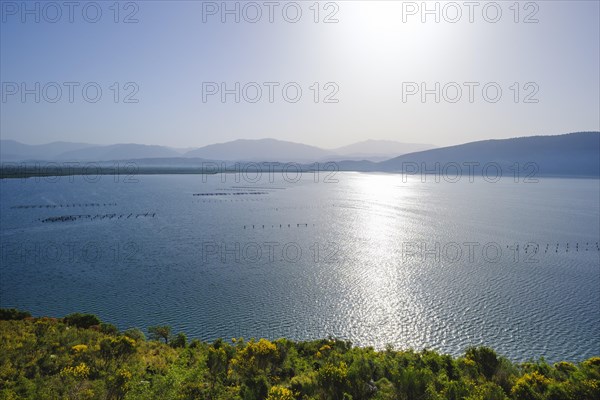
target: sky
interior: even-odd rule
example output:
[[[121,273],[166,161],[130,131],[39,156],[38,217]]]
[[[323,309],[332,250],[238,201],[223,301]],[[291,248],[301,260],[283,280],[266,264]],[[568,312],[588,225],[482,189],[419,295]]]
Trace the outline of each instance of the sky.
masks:
[[[149,1],[47,2],[0,1],[0,13],[0,137],[32,144],[65,141],[100,144],[129,143],[153,144],[184,148],[240,139],[273,138],[332,148],[368,139],[392,140],[445,146],[483,139],[600,130],[600,1],[470,2],[345,1],[251,2]]]

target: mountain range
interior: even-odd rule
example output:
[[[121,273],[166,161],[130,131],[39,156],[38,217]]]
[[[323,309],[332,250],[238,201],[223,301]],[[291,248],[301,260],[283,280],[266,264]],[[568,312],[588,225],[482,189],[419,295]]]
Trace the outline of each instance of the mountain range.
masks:
[[[436,148],[433,145],[395,142],[396,141],[370,140],[334,149],[324,149],[309,145],[273,139],[264,139],[252,140],[241,139],[224,143],[213,144],[194,149],[176,149],[164,146],[135,144],[96,145],[83,143],[55,142],[41,145],[28,145],[12,140],[0,140],[0,160],[5,161],[99,161],[185,157],[230,161],[262,161],[311,162],[329,160],[359,160],[380,161],[411,152]]]
[[[512,176],[517,173],[523,178],[530,176],[600,176],[600,132],[577,132],[551,136],[533,136],[494,140],[486,140],[439,148],[429,145],[382,141],[368,141],[330,150],[302,144],[271,139],[241,140],[207,146],[191,150],[179,150],[166,147],[134,144],[122,144],[106,146],[97,146],[80,143],[55,142],[45,145],[32,146],[8,140],[0,141],[0,158],[4,162],[46,160],[51,161],[104,161],[117,160],[135,161],[138,166],[151,168],[154,174],[159,168],[186,171],[199,168],[205,160],[226,161],[229,167],[233,162],[297,162],[310,169],[311,163],[333,161],[339,170],[370,172],[404,172],[408,174],[434,173],[455,174],[459,168],[461,174],[468,173],[494,175],[499,169],[503,176]]]

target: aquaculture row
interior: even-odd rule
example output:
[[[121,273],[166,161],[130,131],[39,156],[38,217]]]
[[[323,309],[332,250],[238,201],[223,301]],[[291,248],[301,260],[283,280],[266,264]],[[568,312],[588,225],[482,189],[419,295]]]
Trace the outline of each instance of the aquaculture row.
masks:
[[[228,196],[247,195],[264,195],[269,194],[268,192],[254,191],[250,192],[220,192],[198,193],[194,193],[193,196]]]
[[[116,206],[118,203],[75,203],[71,204],[57,204],[35,205],[18,205],[10,207],[12,209],[27,209],[44,208],[48,209],[53,208],[51,209],[58,208],[64,208],[87,207],[91,207],[112,206]]]
[[[240,189],[247,189],[256,190],[257,188],[258,187],[246,186],[232,186],[231,189],[239,190]],[[282,187],[260,187],[260,189],[265,190],[285,190],[288,188]]]
[[[258,202],[266,200],[266,198],[218,198],[216,199],[208,199],[198,200],[197,203],[223,203],[242,202]]]
[[[310,224],[306,223],[299,223],[297,224],[272,224],[271,223],[270,228],[308,228]],[[262,229],[269,228],[269,224],[255,224],[253,225],[245,225],[244,224],[243,229]],[[313,228],[316,224],[312,224]]]
[[[93,215],[89,214],[69,215],[57,216],[49,217],[42,219],[37,219],[43,223],[64,222],[68,222],[80,220],[84,219],[93,220],[102,220],[106,219],[110,220],[115,219],[143,218],[154,218],[156,215],[156,213],[145,212],[147,213],[141,213],[119,214],[114,213],[110,214],[99,214]]]
[[[264,208],[255,208],[248,210],[251,211],[277,211],[298,210],[322,209],[325,209],[331,207],[335,207],[335,205],[304,205],[302,206],[284,206]]]
[[[563,247],[558,243],[554,244],[546,243],[545,247],[543,252],[546,253],[554,251],[556,253],[564,250],[565,252],[574,251],[586,251],[593,250],[600,251],[600,242],[589,242],[583,243],[576,242],[572,247],[570,243],[566,243]],[[530,253],[534,254],[541,253],[541,248],[540,244],[534,243],[529,243],[522,247],[525,253]],[[517,252],[519,249],[519,244],[516,247]]]

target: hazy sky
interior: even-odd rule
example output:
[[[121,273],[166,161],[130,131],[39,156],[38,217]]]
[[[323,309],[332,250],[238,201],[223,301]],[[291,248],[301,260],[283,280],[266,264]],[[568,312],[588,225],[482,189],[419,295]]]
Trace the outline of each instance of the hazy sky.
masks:
[[[33,144],[62,140],[103,144],[131,142],[186,147],[244,138],[271,137],[330,148],[370,138],[446,145],[483,139],[600,129],[599,1],[559,1],[515,2],[427,2],[427,9],[440,12],[424,15],[422,2],[362,1],[309,2],[225,2],[163,1],[113,2],[1,2],[0,65],[2,86],[1,137]],[[228,91],[222,99],[222,87]]]

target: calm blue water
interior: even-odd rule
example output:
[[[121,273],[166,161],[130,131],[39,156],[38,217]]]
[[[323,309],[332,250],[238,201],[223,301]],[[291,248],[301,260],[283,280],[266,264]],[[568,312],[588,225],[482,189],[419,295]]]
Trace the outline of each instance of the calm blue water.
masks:
[[[458,355],[469,345],[488,345],[514,360],[536,358],[580,360],[600,353],[600,181],[589,179],[542,179],[537,183],[517,183],[508,178],[494,184],[480,180],[454,183],[403,179],[400,175],[339,173],[337,183],[314,182],[314,177],[306,174],[300,182],[287,182],[277,173],[272,183],[265,174],[259,182],[235,181],[235,175],[210,176],[205,183],[200,176],[140,176],[135,183],[116,182],[110,175],[91,183],[81,177],[0,181],[1,241],[0,306],[17,307],[39,315],[61,316],[74,311],[94,313],[122,329],[164,324],[201,339],[256,337],[306,339],[333,336],[349,339],[356,344],[382,347],[389,343],[398,348],[430,348]],[[73,216],[67,221],[48,219],[62,216]]]

